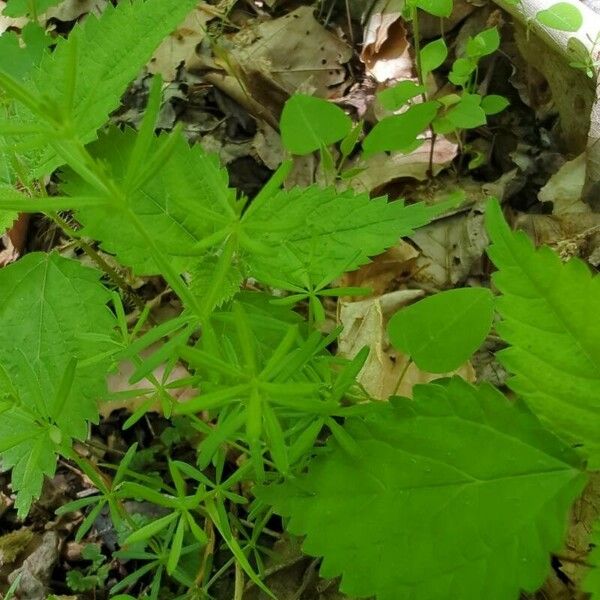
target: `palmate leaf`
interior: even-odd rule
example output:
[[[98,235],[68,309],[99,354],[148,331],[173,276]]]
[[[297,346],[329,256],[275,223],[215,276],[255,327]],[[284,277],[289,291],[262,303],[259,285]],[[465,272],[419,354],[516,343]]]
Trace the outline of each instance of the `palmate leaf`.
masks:
[[[457,203],[456,197],[432,206],[421,203],[405,206],[402,201],[389,202],[383,197],[371,200],[368,195],[314,186],[307,188],[294,188],[289,191],[281,191],[256,206],[251,206],[244,223],[247,228],[253,230],[256,241],[271,251],[256,254],[248,259],[249,269],[253,276],[265,283],[280,286],[284,283],[303,288],[311,284],[328,283],[347,271],[355,269],[369,261],[369,257],[377,255],[396,243],[400,237],[408,235]]]
[[[379,600],[446,600],[450,598],[498,600],[517,600],[520,589],[531,592],[540,587],[550,568],[549,552],[559,550],[566,529],[568,509],[587,481],[577,454],[542,427],[523,405],[513,405],[491,385],[475,388],[456,377],[446,384],[415,386],[414,401],[399,399],[383,412],[346,421],[345,430],[355,440],[356,450],[352,455],[330,440],[328,452],[315,458],[306,475],[282,485],[257,489],[258,497],[274,505],[276,512],[289,517],[288,531],[306,537],[303,547],[306,554],[325,557],[320,572],[326,578],[342,575],[341,591],[352,596],[375,596]]]
[[[216,157],[206,154],[198,144],[190,147],[182,134],[175,133],[154,138],[149,153],[150,157],[177,136],[169,158],[154,175],[139,188],[133,190],[128,199],[128,206],[140,220],[148,234],[156,239],[161,249],[180,274],[198,261],[199,253],[194,251],[195,246],[208,235],[214,232],[220,220],[224,218],[223,205],[227,203],[234,192],[228,188],[227,171],[221,167]],[[77,217],[84,227],[83,234],[100,241],[105,250],[115,254],[120,262],[130,267],[139,275],[158,275],[160,271],[147,248],[147,243],[127,217],[112,207],[78,209]],[[92,155],[106,164],[112,177],[119,185],[123,185],[131,154],[138,134],[129,128],[123,132],[113,127],[107,132],[100,135],[98,141],[89,147]],[[67,171],[64,175],[63,192],[72,196],[94,194],[94,189],[74,173]]]
[[[562,264],[557,254],[547,247],[536,249],[524,233],[511,231],[505,221],[498,202],[491,202],[487,212],[487,229],[493,243],[487,252],[498,269],[493,280],[502,295],[497,301],[497,310],[502,317],[497,331],[511,346],[496,355],[513,376],[508,385],[523,397],[540,418],[568,441],[581,444],[589,455],[591,468],[600,468],[600,321],[596,318],[600,311],[600,278],[593,276],[585,263],[576,258]]]
[[[50,475],[54,468],[54,456],[60,446],[68,443],[71,438],[85,438],[88,422],[96,422],[98,417],[97,401],[106,393],[106,373],[111,361],[103,357],[110,349],[109,337],[114,326],[114,318],[106,305],[110,295],[99,281],[100,273],[56,254],[39,254],[28,255],[0,271],[0,375],[0,384],[6,398],[1,406],[0,431],[0,453],[4,468],[13,467],[12,484],[18,493],[17,506],[21,514],[26,513],[33,498],[39,495],[44,474]],[[75,369],[69,385],[61,386],[73,365]]]

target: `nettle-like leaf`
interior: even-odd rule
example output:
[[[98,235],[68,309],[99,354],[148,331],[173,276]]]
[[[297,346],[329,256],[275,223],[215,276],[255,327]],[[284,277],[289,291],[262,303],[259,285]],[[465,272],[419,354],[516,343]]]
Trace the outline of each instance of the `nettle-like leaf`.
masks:
[[[541,426],[525,406],[512,403],[490,385],[476,388],[456,377],[446,384],[415,386],[414,401],[400,399],[379,414],[346,420],[345,431],[356,442],[354,453],[343,449],[334,441],[328,441],[329,452],[316,457],[305,475],[282,485],[257,489],[258,497],[274,505],[276,513],[290,517],[287,528],[293,534],[306,536],[303,548],[307,554],[324,557],[320,573],[327,578],[342,575],[341,591],[352,596],[376,596],[377,600],[480,598],[491,600],[517,600],[520,590],[531,592],[539,587],[550,569],[549,553],[561,548],[570,505],[582,490],[586,480],[578,455]]]
[[[110,337],[115,320],[106,305],[110,294],[99,281],[100,273],[59,255],[38,253],[28,255],[0,271],[0,389],[4,396],[0,411],[0,452],[3,468],[13,468],[12,486],[18,492],[17,507],[21,515],[26,513],[33,499],[39,495],[44,475],[52,475],[55,467],[55,455],[74,438],[83,439],[87,433],[88,422],[96,422],[98,418],[97,402],[106,392],[106,373],[109,367]]]
[[[95,139],[97,130],[105,123],[110,113],[118,107],[123,93],[128,85],[150,58],[154,50],[196,4],[196,0],[126,0],[113,7],[110,3],[99,18],[88,14],[83,24],[76,27],[67,39],[60,39],[54,52],[45,54],[30,86],[34,97],[43,97],[50,113],[56,118],[56,110],[61,110],[69,116],[73,127],[82,142],[87,143]],[[37,176],[50,172],[64,162],[49,145],[45,145],[43,157],[37,162],[36,171]],[[23,120],[29,123],[39,120],[30,115]]]
[[[304,289],[317,287],[329,283],[346,271],[356,269],[397,242],[400,237],[408,235],[457,203],[458,197],[431,206],[421,203],[405,206],[402,201],[389,202],[383,197],[371,199],[365,194],[314,186],[279,192],[258,205],[250,207],[245,223],[256,230],[256,240],[267,250],[247,258],[251,274],[265,283],[280,287],[292,286]]]
[[[159,241],[161,250],[169,259],[178,272],[184,272],[198,261],[200,254],[196,249],[197,244],[228,219],[224,209],[236,192],[228,188],[228,175],[215,156],[208,155],[199,145],[190,146],[180,132],[153,138],[148,152],[150,156],[159,152],[168,144],[173,144],[169,157],[145,183],[131,191],[127,200],[127,208],[133,212],[143,225],[147,233]],[[139,275],[156,275],[161,273],[148,250],[146,241],[128,217],[111,206],[82,208],[77,211],[77,217],[84,226],[83,233],[100,241],[105,250],[115,254],[120,262],[130,267]],[[130,129],[123,131],[112,127],[108,132],[100,135],[98,141],[90,146],[90,151],[94,157],[106,164],[114,181],[123,186],[138,134]],[[94,195],[94,188],[71,171],[65,173],[62,189],[70,196]]]
[[[600,315],[600,278],[593,276],[585,263],[576,258],[565,263],[548,247],[535,248],[525,233],[511,231],[505,221],[499,203],[490,202],[486,216],[488,233],[492,242],[488,254],[498,269],[492,280],[503,295],[497,300],[497,309],[503,320],[497,326],[498,332],[511,346],[497,354],[500,361],[513,376],[507,384],[522,396],[541,419],[571,442],[582,443],[589,454],[592,468],[599,468],[600,462],[600,322],[589,315]]]
[[[18,214],[14,211],[10,211],[0,210],[0,236],[2,236],[12,225],[17,218]]]

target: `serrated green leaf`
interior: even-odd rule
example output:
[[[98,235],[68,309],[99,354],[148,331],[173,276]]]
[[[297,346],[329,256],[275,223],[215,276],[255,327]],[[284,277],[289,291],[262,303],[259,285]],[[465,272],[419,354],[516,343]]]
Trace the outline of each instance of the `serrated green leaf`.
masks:
[[[401,201],[389,202],[384,198],[370,199],[368,195],[345,191],[341,192],[333,188],[323,189],[315,186],[303,189],[299,188],[279,192],[255,210],[249,210],[247,225],[256,229],[258,242],[271,249],[269,253],[247,257],[250,274],[266,283],[282,288],[283,282],[304,289],[308,286],[332,281],[344,272],[356,269],[397,242],[398,238],[407,235],[456,203],[456,199],[438,205],[428,206],[422,203],[405,206]],[[281,224],[280,228],[269,232],[269,224]]]
[[[434,100],[422,103],[415,104],[403,113],[386,117],[376,124],[363,141],[363,149],[366,156],[385,151],[394,151],[407,152],[413,150],[420,134],[425,131],[437,114],[440,104]]]
[[[199,242],[214,232],[221,221],[227,222],[222,205],[228,203],[234,192],[228,188],[228,176],[215,157],[206,154],[199,145],[190,146],[181,133],[173,133],[154,138],[149,149],[150,155],[157,153],[175,137],[170,157],[152,177],[139,188],[134,190],[128,199],[128,208],[135,213],[148,233],[155,237],[162,251],[166,254],[177,271],[182,272],[190,268],[201,256],[195,249]],[[83,232],[90,237],[99,240],[106,251],[116,254],[120,262],[132,268],[137,275],[160,275],[160,270],[148,250],[146,242],[128,217],[111,207],[80,208],[76,213],[83,226]],[[113,177],[119,184],[124,185],[128,165],[137,137],[137,133],[130,129],[122,131],[112,127],[108,132],[100,135],[98,141],[91,145],[90,150],[94,157],[106,163]],[[91,186],[69,170],[64,176],[63,191],[72,196],[85,196],[93,193]]]
[[[342,574],[341,591],[352,596],[376,596],[377,600],[452,599],[518,600],[520,589],[532,593],[542,584],[550,569],[550,553],[562,547],[570,506],[587,482],[578,455],[542,427],[525,407],[511,403],[490,385],[475,388],[456,377],[446,385],[431,384],[415,387],[413,401],[403,400],[368,417],[348,419],[344,428],[358,446],[359,456],[349,454],[330,438],[329,453],[319,455],[309,467],[308,473],[283,485],[255,490],[259,498],[274,505],[276,513],[289,517],[287,528],[292,534],[306,536],[302,549],[306,554],[324,557],[320,574],[328,579]]]
[[[388,322],[388,335],[393,346],[407,353],[420,369],[432,373],[445,373],[455,370],[467,360],[481,345],[490,331],[493,317],[493,296],[487,288],[461,288],[437,293],[398,311]]]
[[[600,278],[593,276],[585,263],[576,258],[562,264],[557,254],[547,247],[535,249],[530,239],[522,232],[512,232],[505,221],[499,204],[495,200],[488,205],[486,223],[492,245],[487,252],[499,271],[492,278],[502,295],[497,301],[497,309],[503,320],[497,324],[498,334],[511,345],[497,354],[499,360],[513,376],[507,384],[522,396],[541,419],[569,441],[583,444],[585,451],[590,454],[590,467],[600,467],[600,403],[598,395],[600,388],[600,321],[591,316],[600,314]]]
[[[15,211],[0,210],[0,236],[5,235],[6,231],[10,229],[16,219],[17,219],[18,215]]]
[[[328,101],[317,97],[300,94],[295,94],[286,102],[282,112],[280,126],[282,141],[286,149],[293,154],[302,155],[310,154],[324,146],[328,146],[343,139],[352,130],[352,122],[342,109]]]
[[[583,24],[583,17],[581,12],[575,5],[565,2],[559,2],[544,10],[539,11],[535,17],[538,22],[547,27],[568,32],[575,32],[579,30]]]
[[[400,108],[409,100],[426,92],[425,87],[414,82],[415,81],[405,80],[407,81],[402,81],[397,84],[378,93],[377,98],[386,109],[392,111],[398,110]]]
[[[85,338],[84,334],[110,335],[115,319],[106,306],[110,294],[99,282],[100,273],[55,254],[39,254],[33,253],[0,270],[0,364],[9,375],[19,401],[2,414],[0,421],[0,441],[16,436],[24,438],[11,446],[0,448],[3,466],[7,468],[13,467],[12,484],[18,493],[17,506],[21,515],[26,513],[33,499],[39,495],[44,475],[53,474],[56,453],[61,445],[69,444],[71,438],[83,439],[86,435],[88,422],[96,422],[98,418],[97,402],[106,392],[106,374],[109,364],[105,358],[90,366],[81,365],[84,361],[106,353],[107,343]],[[56,399],[64,376],[73,358],[79,360],[66,398]]]
[[[446,59],[448,54],[448,50],[445,42],[443,38],[440,38],[429,43],[422,48],[420,52],[420,62],[423,78],[431,72],[441,66]]]
[[[106,122],[110,113],[118,107],[123,93],[128,85],[150,58],[154,50],[196,4],[196,0],[126,0],[113,7],[110,3],[99,18],[90,14],[81,25],[75,27],[67,39],[60,39],[54,52],[45,54],[30,88],[36,97],[44,97],[45,105],[64,108],[71,104],[69,115],[74,129],[82,143],[88,143],[95,139],[97,130]],[[37,176],[49,173],[64,162],[49,145],[45,145],[43,155],[36,163],[35,171]],[[75,64],[74,78],[69,77]],[[29,121],[37,120],[30,116]]]

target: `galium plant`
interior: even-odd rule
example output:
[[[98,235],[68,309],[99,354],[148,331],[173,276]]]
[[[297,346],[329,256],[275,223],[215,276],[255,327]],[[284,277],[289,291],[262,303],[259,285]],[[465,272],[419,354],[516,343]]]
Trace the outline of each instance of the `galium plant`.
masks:
[[[541,586],[549,570],[549,554],[562,548],[569,509],[600,462],[600,325],[587,317],[600,311],[600,280],[577,258],[564,264],[549,248],[536,249],[524,234],[510,231],[497,201],[488,204],[487,221],[496,295],[486,289],[468,288],[439,293],[398,312],[388,325],[391,342],[422,368],[435,374],[453,371],[481,345],[493,324],[508,346],[497,357],[511,375],[509,396],[489,385],[474,386],[455,376],[415,387],[413,400],[393,396],[388,403],[374,402],[356,382],[368,350],[347,361],[331,353],[340,330],[322,334],[323,297],[363,293],[361,289],[335,287],[336,280],[462,201],[458,194],[434,205],[394,202],[332,187],[282,188],[291,163],[284,163],[253,200],[230,189],[226,171],[198,146],[190,146],[179,129],[155,135],[162,81],[153,79],[140,129],[107,127],[110,112],[157,45],[196,4],[195,0],[124,0],[98,18],[90,16],[50,50],[50,41],[36,25],[0,37],[2,91],[0,221],[6,229],[18,212],[41,212],[58,221],[60,211],[70,211],[82,228],[80,232],[138,275],[161,275],[181,302],[181,315],[151,326],[147,307],[131,325],[118,287],[102,272],[55,253],[32,253],[0,271],[0,453],[3,469],[11,469],[18,515],[24,519],[61,456],[77,465],[97,491],[58,510],[85,514],[75,538],[82,541],[102,511],[108,512],[120,542],[115,558],[135,562],[135,568],[110,590],[118,598],[200,597],[231,566],[273,598],[264,580],[265,529],[274,514],[283,515],[288,532],[305,537],[304,552],[322,558],[321,575],[342,576],[341,589],[352,596],[375,596],[380,600],[466,598],[514,599]],[[363,151],[410,150],[427,127],[438,133],[478,126],[506,103],[497,97],[479,97],[474,90],[478,59],[496,50],[499,35],[492,29],[475,36],[449,72],[458,92],[442,98],[428,98],[423,82],[446,58],[446,44],[439,40],[419,50],[419,82],[388,89],[379,99],[391,112],[407,104],[410,108],[381,122],[363,140]],[[172,425],[162,437],[165,477],[139,467],[140,451],[134,444],[116,465],[91,463],[75,446],[99,419],[99,402],[145,395],[146,399],[124,425],[129,428],[156,402]],[[281,119],[283,139],[291,153],[326,152],[340,140],[342,157],[350,156],[362,133],[339,108],[300,94],[289,101]],[[73,590],[104,584],[108,564],[95,548],[85,552],[92,566],[69,579]],[[145,380],[148,388],[108,394],[106,376],[123,359],[135,364],[131,383]],[[443,16],[452,8],[447,1],[422,0],[407,7],[415,25],[419,9]],[[43,179],[56,172],[60,195],[47,196]],[[155,508],[156,518],[130,511],[131,499]],[[223,566],[212,563],[215,547],[227,547],[231,559]],[[191,386],[197,395],[184,403],[175,400],[174,391]],[[585,582],[586,590],[600,595],[597,570]],[[173,439],[184,440],[193,453],[177,454]],[[179,363],[187,364],[189,376],[170,378]],[[248,277],[259,283],[262,292],[242,290]]]

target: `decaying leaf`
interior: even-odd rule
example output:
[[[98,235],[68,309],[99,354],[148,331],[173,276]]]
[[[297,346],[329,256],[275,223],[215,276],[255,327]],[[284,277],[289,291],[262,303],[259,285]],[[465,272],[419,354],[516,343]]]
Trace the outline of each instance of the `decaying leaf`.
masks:
[[[585,182],[586,170],[586,154],[582,153],[574,159],[565,163],[550,179],[547,183],[540,191],[537,198],[542,202],[553,202],[553,214],[557,215],[577,213],[586,213],[591,211],[591,207],[582,201],[582,195]]]
[[[386,331],[387,321],[399,309],[423,296],[423,290],[401,290],[371,299],[354,302],[339,302],[339,321],[344,327],[339,339],[338,352],[341,356],[352,358],[365,346],[369,347],[370,352],[366,362],[357,378],[367,392],[375,398],[383,400],[394,394],[412,397],[412,387],[418,383],[426,383],[445,375],[424,373],[404,354],[393,349],[389,342]],[[475,372],[468,362],[455,372],[468,381],[474,381]]]
[[[361,53],[361,59],[366,67],[367,73],[380,82],[405,80],[413,78],[413,60],[410,55],[407,37],[407,28],[401,15],[405,0],[379,0],[371,12],[365,31],[363,49]]]
[[[160,74],[166,82],[174,81],[179,65],[187,63],[189,59],[194,56],[196,47],[205,36],[207,23],[216,17],[214,10],[207,10],[206,3],[201,2],[185,19],[176,30],[169,35],[156,50],[148,67],[148,72]]]
[[[108,4],[108,0],[65,0],[56,6],[49,9],[46,14],[46,19],[56,19],[63,22],[70,22],[84,15],[91,14],[100,15]]]

